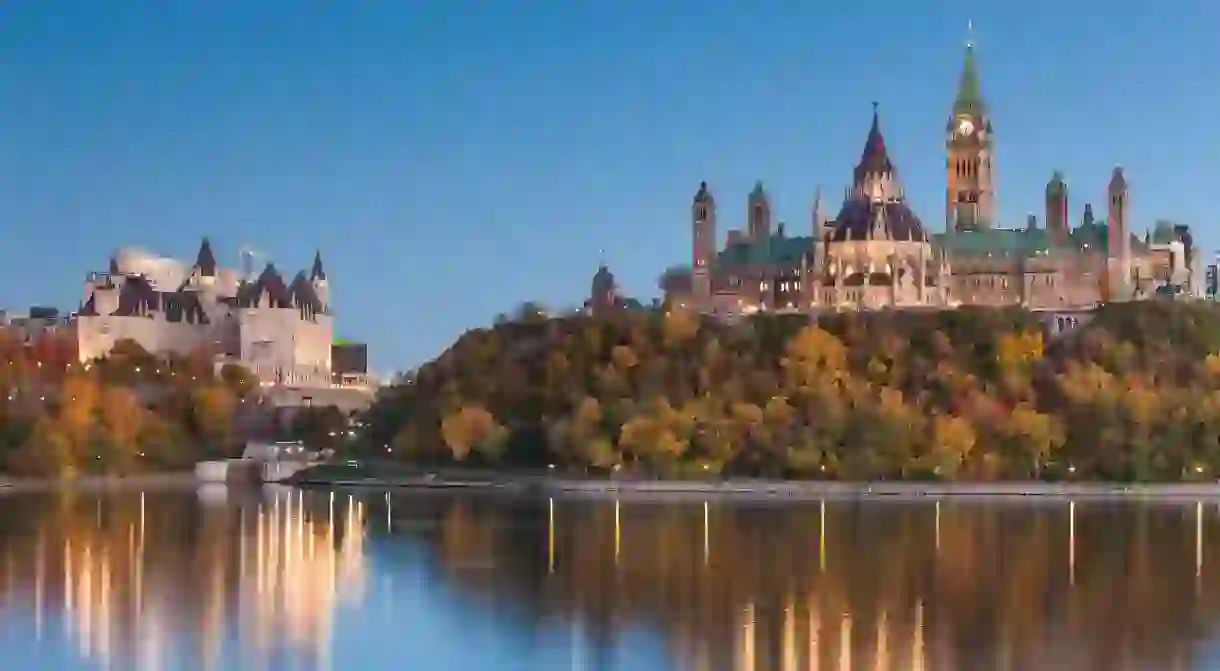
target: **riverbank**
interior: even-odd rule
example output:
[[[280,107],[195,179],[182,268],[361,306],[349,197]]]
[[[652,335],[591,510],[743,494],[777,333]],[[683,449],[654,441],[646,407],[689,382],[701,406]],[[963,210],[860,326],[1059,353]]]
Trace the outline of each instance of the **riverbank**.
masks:
[[[430,474],[389,476],[360,476],[357,470],[345,477],[342,472],[305,472],[290,484],[310,488],[337,488],[484,491],[552,496],[606,498],[721,498],[804,501],[834,499],[882,498],[895,499],[956,498],[994,498],[1133,499],[1220,500],[1220,482],[1135,484],[1078,482],[828,482],[824,481],[596,479],[541,475],[500,476],[479,472],[468,478]]]
[[[146,490],[173,489],[196,485],[197,481],[192,471],[155,473],[124,476],[90,475],[69,479],[37,479],[0,477],[0,495],[21,493],[59,491],[72,491],[93,492],[113,490]]]

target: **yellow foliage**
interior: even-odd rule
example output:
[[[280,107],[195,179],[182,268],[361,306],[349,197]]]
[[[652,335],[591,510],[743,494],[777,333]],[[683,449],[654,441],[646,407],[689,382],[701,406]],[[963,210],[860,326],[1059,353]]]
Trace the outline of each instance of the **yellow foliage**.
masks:
[[[99,437],[105,448],[105,465],[108,470],[123,473],[130,471],[140,450],[141,437],[145,424],[145,411],[132,391],[124,387],[110,387],[103,391],[99,411]]]
[[[73,376],[66,379],[61,390],[61,403],[57,420],[58,430],[62,432],[70,443],[79,449],[83,449],[87,445],[94,426],[94,413],[98,404],[99,388],[93,378],[88,376]]]
[[[1044,345],[1042,333],[1037,331],[1025,331],[1018,333],[1007,333],[1002,335],[999,341],[997,349],[997,357],[1002,368],[1008,370],[1033,364],[1043,357]]]
[[[680,436],[674,427],[668,426],[665,417],[645,414],[633,419],[622,427],[619,442],[633,453],[655,462],[675,460],[686,451],[687,441]]]
[[[612,351],[612,360],[616,368],[623,370],[627,370],[638,365],[639,362],[638,357],[631,347],[624,345],[618,345]]]
[[[786,397],[776,396],[769,401],[763,410],[763,419],[767,425],[782,425],[791,424],[794,413],[794,409],[790,406]]]
[[[662,333],[665,345],[670,348],[678,347],[693,339],[698,332],[699,326],[698,317],[685,310],[672,310],[664,315],[662,323]]]
[[[1204,362],[1206,373],[1214,380],[1220,380],[1220,354],[1216,353],[1207,355]]]
[[[217,385],[205,385],[192,391],[190,398],[197,425],[204,440],[213,451],[221,451],[232,446],[234,439],[233,415],[237,404],[237,399],[228,389]]]
[[[445,417],[442,422],[442,436],[456,460],[464,460],[472,449],[479,448],[493,451],[504,438],[504,429],[496,421],[493,415],[484,408],[476,406],[463,406],[460,410]]]
[[[827,378],[837,379],[845,372],[847,360],[847,350],[844,344],[833,335],[815,326],[805,326],[786,345],[784,358],[781,363],[790,378],[798,385],[810,385]]]
[[[1090,362],[1082,365],[1074,363],[1069,366],[1066,372],[1059,377],[1060,384],[1066,394],[1074,401],[1086,401],[1113,390],[1114,377],[1102,367]]]
[[[974,449],[977,439],[976,433],[970,422],[964,418],[953,415],[936,415],[932,421],[932,438],[934,449],[942,455],[944,462],[952,467],[958,466],[964,463]]]

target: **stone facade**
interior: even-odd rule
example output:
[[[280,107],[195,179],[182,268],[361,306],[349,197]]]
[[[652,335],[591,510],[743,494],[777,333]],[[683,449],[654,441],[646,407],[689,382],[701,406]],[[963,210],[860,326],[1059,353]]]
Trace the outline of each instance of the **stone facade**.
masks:
[[[209,242],[205,239],[192,266],[126,249],[112,258],[108,271],[91,273],[86,280],[83,302],[75,321],[79,357],[83,362],[105,356],[118,341],[133,340],[152,353],[186,355],[206,352],[220,366],[232,362],[247,367],[262,383],[303,387],[329,387],[332,383],[333,319],[329,303],[329,281],[318,254],[309,273],[301,272],[287,283],[271,263],[256,277],[242,277],[238,272],[218,266]]]
[[[692,264],[671,269],[660,280],[668,305],[727,315],[773,310],[941,308],[965,304],[1018,305],[1040,310],[1078,310],[1109,300],[1148,298],[1160,294],[1198,294],[1201,283],[1197,253],[1188,227],[1160,224],[1141,239],[1135,235],[1130,215],[1130,189],[1123,168],[1113,169],[1106,194],[1106,220],[1096,220],[1091,204],[1085,204],[1079,225],[1073,228],[1069,219],[1069,188],[1057,170],[1046,187],[1045,227],[1031,214],[1022,226],[1005,228],[995,224],[994,125],[981,91],[973,44],[968,44],[957,92],[946,128],[946,195],[944,232],[929,232],[907,203],[897,170],[886,149],[876,108],[865,146],[837,217],[823,217],[821,191],[817,189],[808,235],[789,235],[782,223],[772,230],[770,197],[760,182],[748,193],[746,223],[742,230],[730,230],[722,247],[717,239],[717,203],[707,182],[701,183],[691,205]]]

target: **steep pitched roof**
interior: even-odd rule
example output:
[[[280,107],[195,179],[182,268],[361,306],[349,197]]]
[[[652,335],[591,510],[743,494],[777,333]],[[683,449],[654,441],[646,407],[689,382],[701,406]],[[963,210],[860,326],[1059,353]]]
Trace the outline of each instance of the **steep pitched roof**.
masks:
[[[316,251],[311,270],[309,280],[324,281],[328,278],[324,270],[320,254],[320,250]]]
[[[206,277],[213,277],[216,275],[217,263],[208,238],[204,237],[201,242],[196,261],[195,266],[199,271],[200,275]]]
[[[143,276],[130,276],[125,278],[119,289],[118,305],[112,316],[139,316],[149,312],[159,310],[161,305],[161,296]]]
[[[966,48],[953,109],[954,115],[967,114],[980,114],[987,112],[987,106],[982,96],[973,42],[968,42]]]
[[[206,324],[210,322],[203,307],[200,294],[192,291],[181,291],[163,294],[162,299],[166,321],[173,323]]]
[[[293,306],[292,298],[287,285],[272,263],[268,263],[265,268],[255,281],[246,283],[239,287],[237,299],[238,305],[242,307],[252,307],[258,304],[260,297],[265,295],[269,302],[262,307],[285,308]]]
[[[859,183],[865,175],[870,174],[890,173],[894,171],[894,166],[888,155],[884,139],[879,126],[878,104],[873,102],[873,110],[872,123],[862,153],[860,161],[855,170],[856,183]]]
[[[323,306],[310,280],[306,276],[304,272],[299,272],[288,287],[288,291],[292,305],[299,308],[308,308],[315,313],[323,312]]]

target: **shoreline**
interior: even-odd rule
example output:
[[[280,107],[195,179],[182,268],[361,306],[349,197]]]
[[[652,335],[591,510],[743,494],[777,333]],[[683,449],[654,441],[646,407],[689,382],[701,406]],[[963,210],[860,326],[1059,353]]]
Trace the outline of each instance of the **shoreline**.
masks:
[[[0,476],[0,496],[8,494],[65,491],[75,491],[92,492],[128,489],[151,490],[180,488],[186,485],[194,485],[198,483],[195,474],[190,471],[180,471],[121,476],[95,475],[83,476],[71,479],[15,478]]]
[[[971,498],[1126,499],[1193,500],[1209,499],[1220,501],[1220,482],[1131,484],[1099,482],[1050,483],[1046,482],[850,482],[739,480],[713,481],[572,479],[546,476],[508,477],[484,480],[430,478],[413,476],[392,478],[304,478],[287,484],[307,488],[378,489],[405,489],[419,491],[491,492],[589,498],[662,498],[666,499],[709,498],[763,501],[812,501],[830,499],[912,500],[949,498],[966,499]]]
[[[659,500],[663,501],[716,499],[761,502],[804,502],[826,500],[848,500],[909,501],[945,499],[1144,500],[1185,501],[1207,500],[1220,503],[1220,482],[1174,483],[1052,482],[929,482],[895,481],[860,482],[756,480],[606,480],[524,475],[481,478],[411,476],[391,477],[305,477],[296,481],[269,483],[264,485],[302,487],[306,489],[399,490],[436,493],[449,492],[548,496],[561,498]],[[91,475],[68,480],[46,479],[11,479],[0,476],[0,495],[64,491],[99,492],[127,490],[194,489],[206,484],[199,481],[193,472],[170,472],[122,476]]]

